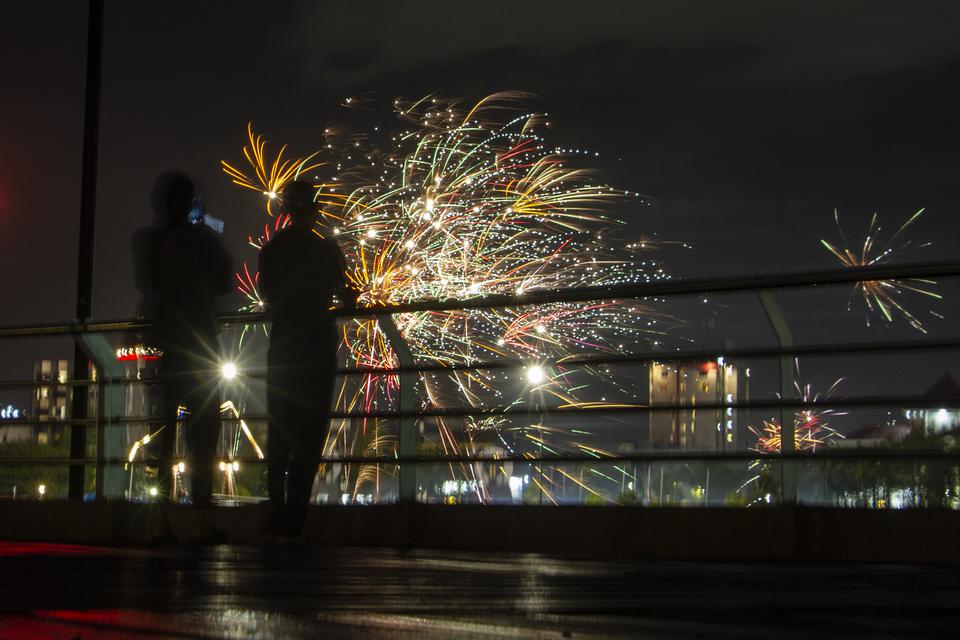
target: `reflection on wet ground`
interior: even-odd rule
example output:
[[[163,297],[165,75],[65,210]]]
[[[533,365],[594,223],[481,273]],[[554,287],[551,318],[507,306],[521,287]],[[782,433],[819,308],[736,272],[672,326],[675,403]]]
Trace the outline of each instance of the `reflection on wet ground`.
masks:
[[[268,548],[225,546],[203,548],[123,549],[69,545],[0,542],[0,638],[356,638],[360,637],[425,638],[772,637],[956,637],[960,622],[960,572],[957,568],[880,565],[719,564],[622,561],[550,555],[355,548]]]

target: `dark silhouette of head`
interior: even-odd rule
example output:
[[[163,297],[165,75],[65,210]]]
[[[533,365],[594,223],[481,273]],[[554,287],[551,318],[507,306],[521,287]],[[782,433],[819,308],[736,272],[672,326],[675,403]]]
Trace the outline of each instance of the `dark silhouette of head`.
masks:
[[[153,206],[153,212],[156,217],[173,225],[187,224],[187,215],[193,205],[193,197],[195,192],[193,182],[185,172],[175,170],[163,171],[153,183],[153,189],[150,193],[150,202]]]
[[[187,215],[192,207],[195,191],[193,182],[186,173],[176,170],[170,170],[160,173],[156,178],[150,199],[156,217],[173,225],[188,224]]]
[[[284,211],[291,216],[295,223],[302,224],[313,219],[316,213],[316,206],[315,199],[316,190],[311,183],[303,180],[296,180],[287,184],[283,189],[281,196],[284,206]]]

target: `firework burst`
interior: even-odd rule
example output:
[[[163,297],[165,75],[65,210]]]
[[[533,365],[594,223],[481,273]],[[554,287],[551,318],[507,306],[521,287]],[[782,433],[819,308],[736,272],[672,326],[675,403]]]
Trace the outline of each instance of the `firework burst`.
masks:
[[[427,98],[413,102],[395,101],[393,117],[382,119],[372,135],[330,134],[321,152],[331,173],[316,188],[317,234],[335,236],[344,254],[349,278],[362,304],[384,306],[426,300],[465,300],[493,294],[522,295],[527,292],[577,287],[595,287],[655,281],[669,277],[655,260],[638,254],[638,244],[619,246],[605,235],[621,223],[602,214],[605,207],[638,196],[599,183],[575,162],[587,151],[552,147],[543,136],[549,123],[545,114],[516,112],[516,94],[496,94],[464,110],[458,102]],[[416,360],[440,366],[472,364],[485,360],[506,359],[533,362],[599,352],[615,353],[647,341],[658,342],[671,327],[671,319],[656,310],[656,300],[542,304],[509,308],[413,312],[393,316]],[[590,384],[622,389],[615,378],[596,370],[569,370],[560,364],[542,368],[537,380],[486,371],[431,372],[420,376],[419,394],[424,409],[458,406],[486,409],[514,406],[556,406],[584,406],[583,389]],[[443,453],[461,455],[487,451],[493,439],[505,454],[524,455],[533,450],[557,453],[599,451],[583,441],[586,431],[524,427],[516,438],[502,419],[481,417],[474,419],[436,419],[437,441]],[[264,141],[250,129],[245,155],[256,181],[224,162],[224,170],[240,185],[263,193],[268,213],[281,184],[273,175],[292,177],[291,166],[306,167],[315,154],[291,164],[265,158]],[[358,318],[343,325],[343,341],[353,366],[372,369],[395,367],[400,364],[377,320]],[[390,405],[398,387],[397,376],[370,372],[359,382],[343,383],[336,406],[342,411],[374,411]],[[452,474],[470,482],[481,501],[490,497],[479,465],[450,466]],[[390,447],[390,440],[377,436],[354,437],[347,450]],[[253,306],[257,305],[256,276],[240,275],[241,290]],[[330,430],[330,443],[347,441],[347,420]]]
[[[243,148],[243,153],[253,172],[252,176],[234,167],[225,161],[221,161],[221,167],[232,179],[234,183],[244,188],[260,192],[267,198],[267,212],[272,216],[274,212],[275,202],[279,197],[285,184],[299,176],[301,172],[305,172],[321,167],[322,163],[310,163],[317,153],[302,158],[288,159],[283,158],[286,148],[285,144],[270,163],[266,156],[266,140],[261,136],[254,134],[251,122],[247,129],[249,145]]]
[[[871,317],[878,314],[884,324],[892,324],[896,316],[900,317],[916,330],[926,333],[926,329],[920,319],[905,307],[901,300],[905,293],[909,292],[941,300],[941,295],[931,289],[937,283],[932,280],[915,278],[865,281],[855,284],[850,299],[858,297],[864,301],[866,325],[871,324]],[[825,240],[821,240],[822,245],[836,257],[843,266],[851,268],[873,266],[891,262],[907,251],[927,247],[929,243],[918,245],[902,238],[907,229],[920,217],[925,209],[920,209],[905,221],[890,238],[884,241],[880,240],[881,230],[877,214],[872,216],[862,245],[859,250],[852,249],[843,232],[839,219],[838,212],[834,209],[834,217],[841,241],[841,247],[836,247]],[[943,317],[931,311],[935,317]]]
[[[837,412],[828,408],[804,408],[794,413],[794,429],[795,449],[800,452],[814,452],[830,440],[845,437],[830,426],[829,421],[836,416],[848,415],[844,412]],[[757,438],[757,444],[751,449],[763,453],[780,453],[782,448],[780,419],[771,418],[763,420],[763,427],[759,429],[752,426],[748,428]],[[797,398],[804,403],[815,403],[830,398],[844,379],[838,379],[823,392],[816,390],[812,384],[801,385],[799,381],[799,362],[795,361],[796,378],[794,384]]]

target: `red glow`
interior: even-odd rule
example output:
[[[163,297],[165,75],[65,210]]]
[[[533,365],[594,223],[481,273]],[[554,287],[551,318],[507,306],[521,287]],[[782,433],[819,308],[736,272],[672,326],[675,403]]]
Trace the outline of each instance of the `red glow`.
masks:
[[[701,375],[704,375],[711,371],[717,370],[718,366],[716,362],[712,361],[707,361],[709,362],[700,363],[698,367]]]
[[[112,553],[111,549],[103,547],[57,543],[0,541],[0,557],[9,557],[35,555],[58,556],[85,555],[102,555]]]
[[[32,611],[28,614],[0,617],[0,640],[8,638],[35,638],[72,640],[84,638],[118,639],[168,637],[212,637],[212,633],[197,630],[195,621],[178,616],[161,613],[135,610],[73,610],[56,609]]]

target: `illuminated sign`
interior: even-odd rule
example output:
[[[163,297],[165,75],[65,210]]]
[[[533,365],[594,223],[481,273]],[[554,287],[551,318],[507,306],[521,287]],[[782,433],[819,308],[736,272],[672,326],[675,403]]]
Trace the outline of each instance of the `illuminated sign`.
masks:
[[[21,417],[21,413],[20,409],[15,407],[11,405],[7,405],[6,407],[0,408],[0,419],[17,419]]]
[[[139,359],[147,361],[160,359],[163,354],[162,350],[156,347],[152,347],[143,345],[138,345],[130,347],[121,347],[117,349],[116,355],[118,361],[135,361]]]

